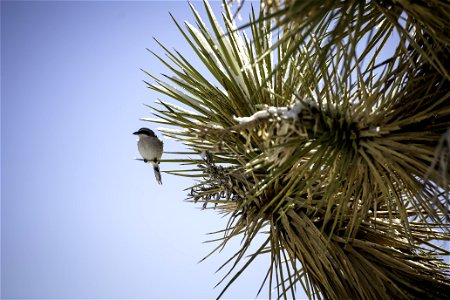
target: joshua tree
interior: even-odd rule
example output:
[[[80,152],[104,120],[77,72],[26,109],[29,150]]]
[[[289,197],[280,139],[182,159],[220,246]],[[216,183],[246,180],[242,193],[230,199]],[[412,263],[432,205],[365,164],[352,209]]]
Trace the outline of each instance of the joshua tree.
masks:
[[[204,2],[209,24],[203,22],[193,6],[192,11],[197,25],[174,23],[211,74],[202,74],[183,55],[160,44],[167,56],[160,59],[174,76],[154,77],[147,86],[169,97],[151,109],[159,119],[152,121],[176,127],[182,130],[164,130],[165,134],[187,145],[190,153],[179,153],[176,161],[192,166],[189,170],[172,170],[167,173],[195,177],[196,181],[190,189],[189,199],[228,215],[230,221],[221,233],[216,251],[225,246],[229,240],[238,236],[243,238],[242,248],[222,266],[228,268],[222,294],[258,255],[270,255],[271,263],[262,278],[263,285],[276,290],[278,298],[295,298],[296,289],[301,285],[310,298],[327,299],[373,299],[446,298],[450,292],[449,266],[442,258],[450,253],[438,245],[449,240],[450,139],[450,1],[267,1],[252,12],[248,24],[237,27],[232,10],[225,2],[222,27],[208,3]],[[265,236],[255,253],[247,253],[257,234]]]

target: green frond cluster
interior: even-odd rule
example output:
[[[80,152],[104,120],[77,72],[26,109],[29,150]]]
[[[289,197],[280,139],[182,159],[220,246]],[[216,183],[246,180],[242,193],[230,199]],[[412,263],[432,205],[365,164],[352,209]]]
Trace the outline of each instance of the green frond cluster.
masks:
[[[302,41],[312,35],[324,36],[328,39],[322,50],[325,53],[331,53],[346,37],[352,40],[363,38],[368,34],[367,47],[369,49],[375,46],[381,46],[393,33],[399,33],[404,48],[399,49],[404,55],[409,55],[413,52],[448,80],[450,79],[450,68],[448,55],[450,47],[450,37],[447,33],[450,14],[450,2],[445,0],[418,1],[400,0],[390,1],[380,0],[364,1],[352,0],[348,1],[330,0],[262,0],[262,5],[267,13],[264,18],[276,19],[278,27],[289,27],[293,29],[289,34],[285,34],[281,39],[291,39],[299,34],[302,38],[295,39],[295,46],[301,45]]]
[[[441,1],[413,4],[408,1],[292,1],[274,2],[256,14],[253,10],[248,28],[238,28],[228,5],[224,3],[223,28],[206,0],[204,4],[209,26],[191,5],[197,27],[185,22],[184,27],[174,19],[175,24],[210,73],[202,75],[180,52],[169,50],[158,42],[166,54],[165,59],[154,53],[174,75],[159,78],[148,73],[155,82],[147,85],[184,107],[162,100],[152,107],[159,123],[176,127],[182,130],[164,129],[164,134],[184,143],[191,150],[170,161],[189,165],[190,169],[167,171],[172,174],[194,177],[197,181],[190,189],[189,199],[229,215],[229,222],[215,250],[221,249],[232,237],[243,236],[242,248],[221,267],[230,267],[224,278],[228,280],[220,296],[251,263],[259,255],[271,255],[271,264],[261,286],[268,285],[269,297],[294,298],[300,285],[311,299],[373,299],[446,298],[450,288],[449,267],[441,258],[450,252],[437,246],[437,240],[449,241],[450,167],[450,85],[449,66],[450,42],[445,30],[450,28],[448,2]],[[259,233],[266,237],[256,252],[248,255],[249,247]],[[431,11],[436,7],[448,9],[438,12],[431,18]],[[387,56],[383,54],[388,44],[392,50]],[[270,293],[275,287],[276,297]]]

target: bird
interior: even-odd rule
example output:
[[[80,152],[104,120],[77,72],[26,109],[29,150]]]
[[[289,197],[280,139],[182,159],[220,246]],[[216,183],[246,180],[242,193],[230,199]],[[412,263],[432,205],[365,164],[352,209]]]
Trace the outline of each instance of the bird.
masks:
[[[150,162],[153,166],[154,172],[156,180],[159,184],[162,184],[160,171],[159,166],[160,160],[163,153],[163,142],[157,137],[153,131],[147,128],[140,128],[139,130],[134,132],[133,135],[138,135],[138,139],[137,143],[139,152],[143,158],[145,163]]]

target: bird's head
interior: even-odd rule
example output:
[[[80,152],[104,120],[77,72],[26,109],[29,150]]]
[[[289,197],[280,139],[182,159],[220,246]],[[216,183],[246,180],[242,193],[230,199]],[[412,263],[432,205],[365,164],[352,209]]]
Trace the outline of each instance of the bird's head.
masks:
[[[147,128],[140,128],[140,129],[132,134],[137,135],[142,135],[151,137],[155,137],[156,136],[153,131]]]

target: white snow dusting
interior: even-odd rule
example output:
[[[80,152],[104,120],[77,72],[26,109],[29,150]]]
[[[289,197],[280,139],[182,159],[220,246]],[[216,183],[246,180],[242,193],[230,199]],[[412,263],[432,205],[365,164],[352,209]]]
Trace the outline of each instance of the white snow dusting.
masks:
[[[269,106],[262,110],[258,111],[252,115],[248,117],[239,117],[233,116],[234,120],[238,122],[242,125],[247,123],[256,121],[256,120],[268,118],[272,116],[280,117],[282,119],[290,119],[297,120],[299,115],[305,106],[302,102],[298,101],[293,104],[289,106],[285,107],[281,107]],[[304,101],[306,103],[312,106],[315,104],[310,100]]]
[[[177,105],[175,105],[171,103],[159,100],[156,100],[155,103],[158,104],[162,105],[166,105],[172,108],[173,109],[186,114],[198,116],[200,114],[198,114],[194,112],[183,108]]]
[[[173,134],[184,134],[189,132],[190,131],[186,129],[180,130],[174,129],[163,127],[158,127],[157,130],[164,133]]]
[[[139,120],[148,122],[159,123],[170,124],[169,122],[163,119],[159,118],[152,118],[142,117],[144,118],[140,118]]]

